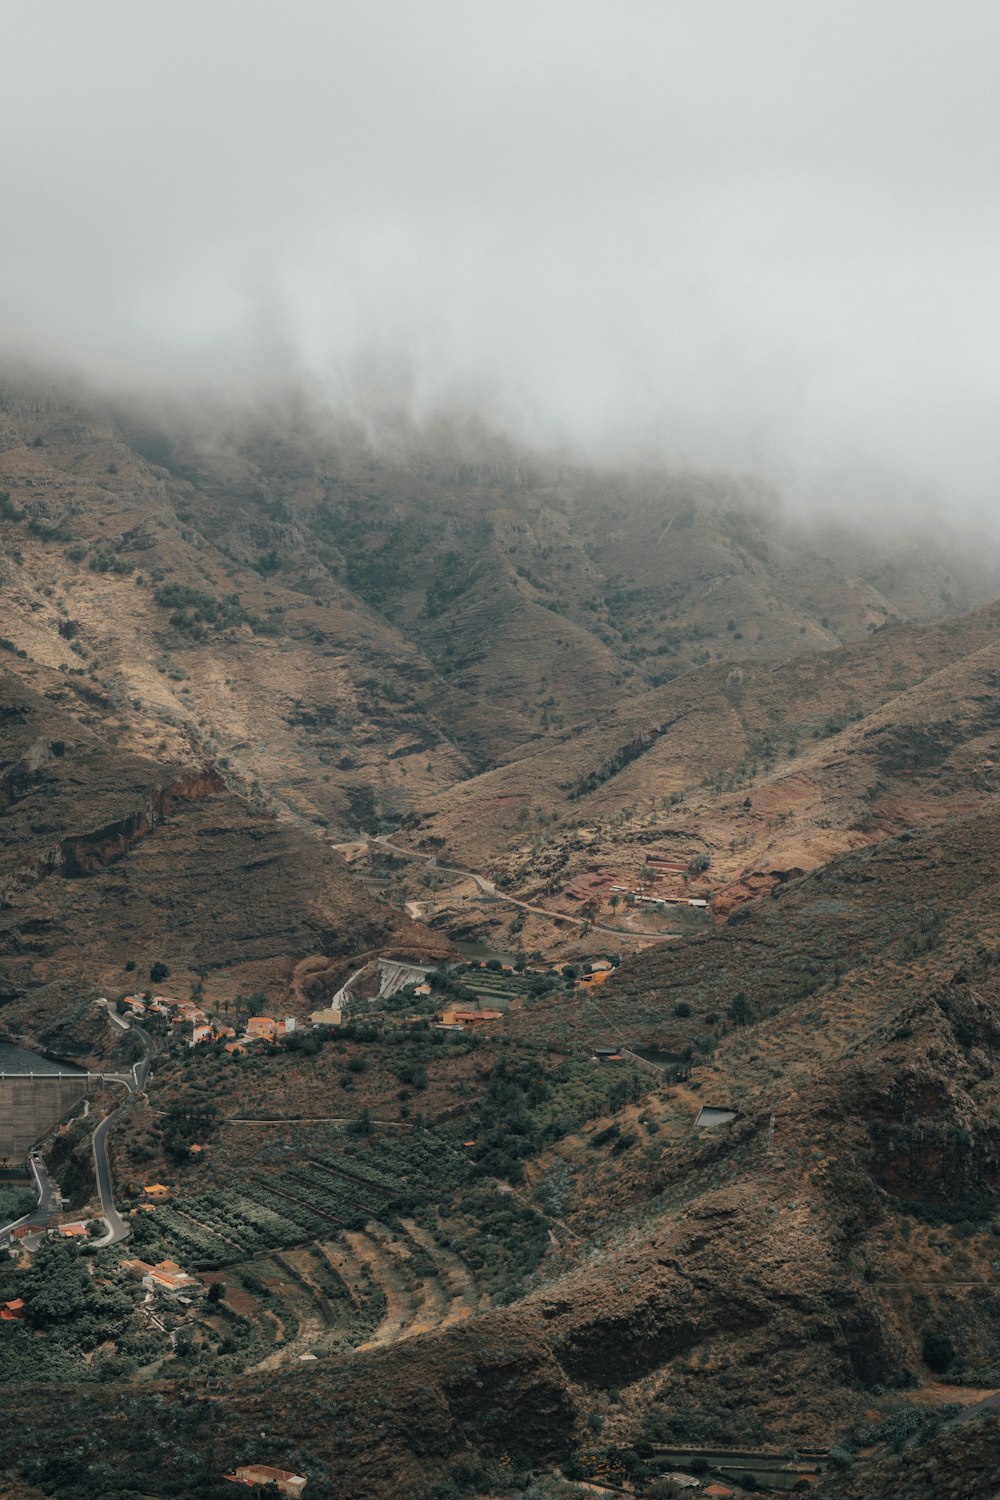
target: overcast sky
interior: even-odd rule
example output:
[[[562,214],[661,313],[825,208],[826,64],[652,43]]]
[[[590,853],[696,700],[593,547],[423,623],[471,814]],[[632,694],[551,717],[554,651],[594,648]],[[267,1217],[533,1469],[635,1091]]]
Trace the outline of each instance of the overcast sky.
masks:
[[[458,390],[490,400],[507,420],[592,441],[635,438],[722,462],[759,460],[821,471],[857,465],[899,470],[955,496],[1000,497],[1000,5],[969,0],[418,0],[71,0],[0,0],[1,329],[7,349],[105,375],[180,380],[305,365],[335,387],[361,370],[407,369],[418,406]]]

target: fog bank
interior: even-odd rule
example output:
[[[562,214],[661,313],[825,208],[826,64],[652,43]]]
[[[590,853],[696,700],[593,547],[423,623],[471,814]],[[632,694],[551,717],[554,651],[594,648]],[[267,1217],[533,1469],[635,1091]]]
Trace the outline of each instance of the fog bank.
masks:
[[[1000,10],[980,1],[803,5],[797,0],[622,0],[514,0],[265,4],[258,1],[41,3],[5,6],[0,82],[6,233],[0,257],[0,332],[6,352],[118,387],[254,393],[303,377],[348,407],[428,413],[457,400],[527,439],[607,454],[657,453],[714,466],[760,467],[783,478],[797,494],[835,500],[848,475],[864,507],[892,503],[898,513],[923,491],[971,514],[1000,495],[997,163],[1000,107],[993,75],[1000,37]]]

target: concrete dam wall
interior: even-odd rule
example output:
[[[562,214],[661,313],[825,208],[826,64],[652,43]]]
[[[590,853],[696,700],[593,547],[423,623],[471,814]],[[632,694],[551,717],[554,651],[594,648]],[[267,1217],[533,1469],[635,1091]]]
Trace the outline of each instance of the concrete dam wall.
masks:
[[[32,1076],[0,1074],[0,1164],[21,1162],[33,1144],[57,1123],[66,1118],[88,1091],[91,1083],[86,1072],[74,1073],[45,1073]]]

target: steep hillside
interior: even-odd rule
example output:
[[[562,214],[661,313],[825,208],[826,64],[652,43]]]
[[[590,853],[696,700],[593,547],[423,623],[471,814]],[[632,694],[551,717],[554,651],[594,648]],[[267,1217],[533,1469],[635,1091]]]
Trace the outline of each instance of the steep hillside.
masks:
[[[9,382],[0,398],[0,664],[0,1020],[19,1040],[128,1065],[139,1043],[97,1000],[154,982],[242,1025],[261,996],[301,1017],[371,955],[445,960],[460,932],[552,958],[622,948],[625,961],[592,977],[543,963],[475,970],[502,1010],[453,1030],[440,1011],[476,999],[468,968],[444,968],[387,996],[363,969],[343,1025],[189,1047],[182,1028],[148,1014],[158,1050],[149,1078],[109,1131],[115,1193],[137,1253],[191,1267],[190,1296],[152,1312],[118,1245],[48,1243],[29,1269],[0,1258],[0,1302],[26,1289],[27,1320],[4,1320],[0,1470],[52,1496],[220,1494],[235,1461],[280,1462],[309,1476],[309,1495],[456,1500],[523,1492],[566,1500],[566,1477],[649,1481],[695,1448],[836,1454],[827,1493],[888,1492],[892,1442],[920,1438],[920,1483],[975,1440],[941,1422],[997,1389],[1000,1118],[1000,605],[984,605],[1000,569],[806,530],[750,480],[580,466],[453,420],[374,434],[299,397],[248,412],[158,410]],[[95,1216],[92,1129],[105,1104],[99,1099],[47,1145],[49,1166],[82,1218]],[[636,884],[714,906],[667,918],[634,901]]]
[[[599,722],[566,731],[532,753],[429,799],[409,842],[494,875],[506,887],[572,912],[574,904],[561,898],[577,877],[612,872],[620,880],[636,882],[649,859],[709,862],[710,870],[697,894],[714,893],[713,911],[723,917],[744,899],[844,852],[910,827],[944,820],[990,804],[999,746],[996,741],[1000,614],[994,606],[932,627],[888,627],[856,645],[780,663],[702,669],[606,713]],[[610,920],[607,885],[599,892],[602,920]]]
[[[395,820],[466,778],[587,726],[597,734],[590,770],[599,770],[617,748],[601,738],[607,718],[657,685],[705,664],[805,655],[859,637],[891,618],[934,618],[991,595],[990,565],[917,548],[868,548],[874,582],[838,560],[843,538],[827,537],[823,550],[758,487],[706,476],[586,470],[547,456],[522,454],[494,435],[447,422],[378,438],[298,397],[256,412],[149,410],[12,380],[0,393],[0,480],[6,639],[33,660],[99,681],[114,701],[133,749],[181,758],[192,741],[266,789],[283,811],[344,832]]]
[[[897,1433],[931,1434],[948,1391],[963,1402],[996,1389],[995,1204],[1000,1142],[1000,932],[993,918],[1000,829],[992,813],[955,826],[957,848],[934,831],[848,856],[702,940],[638,957],[601,988],[600,1004],[585,1012],[580,1041],[609,1034],[675,1051],[683,1078],[658,1081],[636,1102],[579,1126],[563,1118],[532,1140],[548,1101],[544,1072],[518,1097],[514,1052],[489,1070],[524,1152],[520,1200],[547,1218],[552,1240],[522,1297],[459,1321],[297,1364],[301,1343],[292,1340],[279,1383],[268,1368],[207,1383],[194,1410],[186,1379],[128,1386],[109,1381],[63,1388],[57,1431],[112,1484],[130,1475],[157,1494],[181,1451],[190,1483],[219,1474],[238,1454],[265,1457],[245,1435],[268,1433],[266,1451],[307,1474],[321,1497],[347,1487],[364,1496],[492,1493],[493,1476],[559,1464],[583,1476],[619,1462],[636,1477],[661,1471],[684,1446],[814,1452],[881,1452]],[[57,1489],[36,1392],[13,1390],[0,1455],[13,1471]],[[386,1329],[402,1274],[375,1222],[350,1240],[384,1282]],[[512,1031],[558,1046],[558,1008],[542,1000],[510,1021]],[[427,1242],[477,1264],[471,1243],[439,1230]],[[702,1103],[734,1110],[728,1129],[697,1128]],[[128,1436],[155,1418],[162,1441],[154,1450]],[[364,1150],[370,1168],[399,1145],[375,1139]],[[272,1295],[292,1296],[285,1261],[271,1275]],[[472,1101],[449,1138],[461,1142],[480,1105]],[[489,1172],[477,1179],[496,1197]]]
[[[6,984],[15,988],[70,976],[82,986],[122,988],[129,984],[128,962],[144,982],[151,963],[168,957],[175,981],[194,982],[210,973],[225,986],[286,991],[293,963],[310,953],[343,954],[391,943],[418,951],[444,951],[440,942],[396,912],[378,907],[345,869],[341,858],[292,822],[281,822],[228,787],[219,769],[152,761],[126,748],[124,729],[111,702],[87,681],[27,665],[23,676],[0,671],[0,825],[3,835],[0,874],[0,952]]]

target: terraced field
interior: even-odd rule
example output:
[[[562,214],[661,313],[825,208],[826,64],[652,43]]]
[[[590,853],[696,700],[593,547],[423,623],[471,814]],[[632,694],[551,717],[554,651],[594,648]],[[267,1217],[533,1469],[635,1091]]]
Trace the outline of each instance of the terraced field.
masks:
[[[411,1219],[390,1225],[371,1218],[364,1227],[226,1268],[240,1289],[240,1304],[259,1332],[255,1348],[267,1350],[251,1367],[266,1370],[295,1358],[384,1345],[465,1320],[492,1304],[488,1292],[479,1287],[468,1265],[452,1249],[438,1243],[434,1232]]]
[[[148,1260],[168,1258],[226,1287],[191,1315],[201,1325],[184,1357],[208,1366],[212,1356],[228,1358],[232,1368],[269,1368],[290,1360],[388,1344],[426,1334],[517,1299],[532,1286],[549,1251],[565,1248],[566,1236],[547,1179],[537,1193],[524,1167],[527,1160],[590,1120],[636,1108],[650,1086],[646,1074],[596,1068],[589,1058],[566,1059],[548,1070],[533,1056],[516,1055],[493,1061],[485,1092],[462,1118],[385,1133],[360,1120],[348,1130],[322,1122],[266,1121],[249,1166],[245,1155],[213,1153],[215,1179],[190,1178],[195,1185],[134,1219],[132,1250]],[[584,1170],[592,1169],[586,1145]]]
[[[397,1137],[345,1143],[339,1151],[319,1144],[308,1158],[262,1161],[257,1175],[171,1201],[141,1221],[141,1254],[167,1256],[226,1284],[226,1305],[252,1325],[243,1363],[264,1370],[295,1358],[387,1344],[464,1320],[496,1302],[509,1300],[540,1261],[547,1239],[543,1217],[475,1178],[468,1152],[441,1132],[428,1130]],[[275,1146],[267,1155],[278,1159],[286,1148]]]
[[[415,1132],[404,1141],[379,1140],[377,1150],[317,1154],[303,1161],[293,1161],[206,1191],[179,1198],[158,1208],[154,1230],[181,1256],[199,1269],[213,1269],[243,1262],[276,1249],[286,1249],[362,1228],[369,1219],[393,1215],[416,1200],[447,1198],[468,1179],[469,1165],[460,1149],[438,1134]]]
[[[523,997],[529,992],[529,987],[518,974],[471,968],[461,976],[461,981],[489,1006],[505,1008],[514,1001]]]

